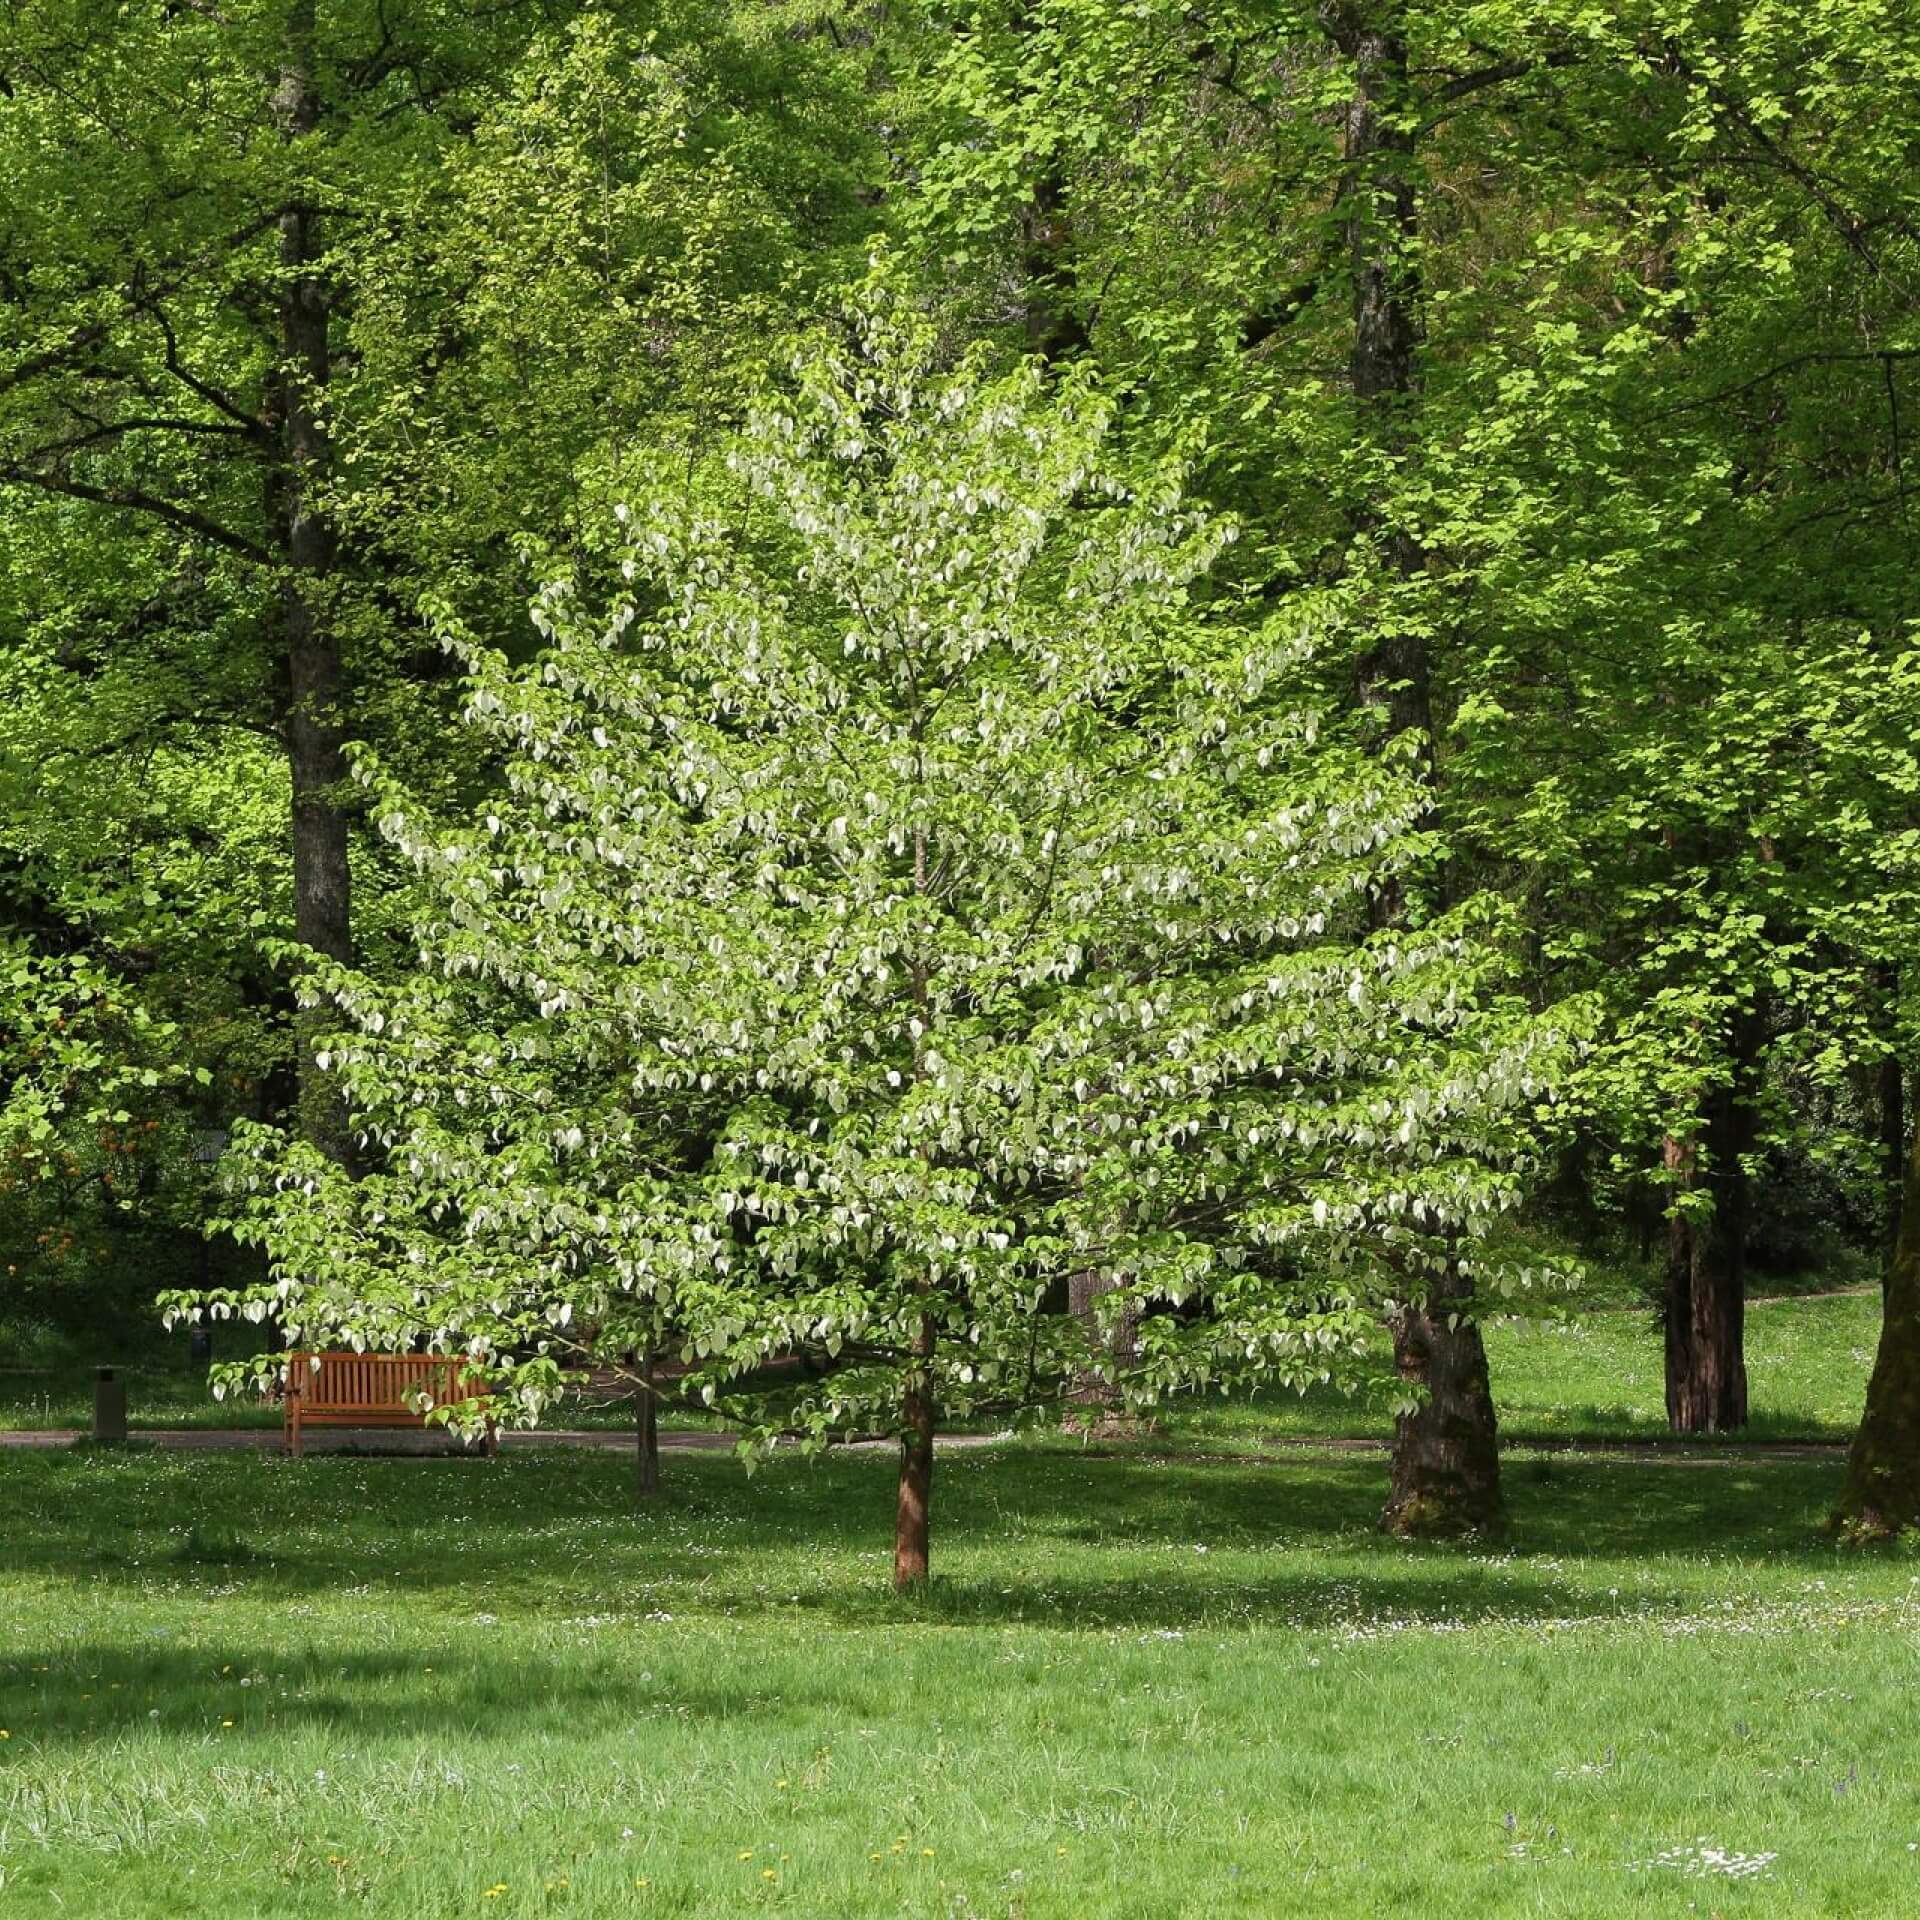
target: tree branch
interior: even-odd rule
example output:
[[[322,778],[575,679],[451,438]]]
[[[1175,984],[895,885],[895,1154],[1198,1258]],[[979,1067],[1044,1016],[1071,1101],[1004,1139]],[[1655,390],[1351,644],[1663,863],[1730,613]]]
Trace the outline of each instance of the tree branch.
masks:
[[[189,372],[181,361],[177,337],[165,312],[158,304],[136,294],[135,311],[146,313],[160,327],[165,343],[164,363],[168,372],[209,405],[225,415],[259,442],[266,443],[269,439],[266,427],[257,415],[249,412],[218,389]]]
[[[1522,78],[1541,71],[1567,68],[1576,62],[1578,55],[1570,49],[1553,49],[1541,56],[1500,61],[1470,73],[1458,75],[1433,89],[1428,99],[1437,104],[1449,103],[1466,98],[1489,87]]]
[[[1718,404],[1750,392],[1772,380],[1806,365],[1825,363],[1889,362],[1920,358],[1920,348],[1881,348],[1877,349],[1811,349],[1791,356],[1747,379],[1696,398],[1678,402],[1639,417],[1648,420],[1656,420]]]
[[[175,261],[152,289],[141,284],[142,269],[136,264],[132,281],[126,285],[104,282],[83,289],[86,294],[118,293],[136,311],[153,311],[152,302],[180,289],[197,268],[232,251],[276,224],[284,209],[277,207],[257,214],[185,260]],[[110,335],[116,322],[111,317],[72,329],[65,340],[0,373],[0,393],[4,393],[65,366]],[[232,412],[231,403],[225,403],[220,410]]]
[[[116,422],[95,424],[90,431],[38,447],[25,457],[29,462],[45,460],[98,445],[136,431],[165,431],[204,436],[250,438],[247,428],[234,424],[199,421],[163,416],[137,416]]]
[[[1319,279],[1317,275],[1288,289],[1278,303],[1245,315],[1241,320],[1238,337],[1241,350],[1250,352],[1293,323],[1313,302],[1319,292]]]
[[[205,515],[137,489],[99,487],[9,464],[0,466],[0,485],[21,485],[120,510],[146,513],[257,565],[269,566],[274,563],[272,554],[262,546],[230,531]]]

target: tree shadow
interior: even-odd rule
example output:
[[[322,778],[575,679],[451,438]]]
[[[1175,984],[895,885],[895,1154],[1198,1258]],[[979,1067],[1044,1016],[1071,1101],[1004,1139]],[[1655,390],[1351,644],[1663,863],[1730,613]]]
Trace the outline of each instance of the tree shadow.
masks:
[[[0,1547],[0,1573],[75,1579],[104,1594],[166,1585],[287,1603],[376,1592],[382,1606],[412,1594],[444,1620],[464,1595],[495,1616],[532,1622],[600,1611],[627,1625],[654,1613],[810,1622],[827,1631],[925,1620],[985,1626],[1161,1633],[1265,1624],[1322,1630],[1383,1618],[1429,1622],[1534,1621],[1617,1615],[1620,1564],[1633,1563],[1636,1606],[1685,1608],[1725,1563],[1831,1570],[1835,1552],[1816,1531],[1840,1477],[1832,1462],[1516,1461],[1507,1470],[1512,1529],[1502,1542],[1402,1543],[1375,1532],[1386,1469],[1381,1457],[1285,1455],[1267,1463],[1197,1464],[1009,1449],[943,1457],[935,1482],[936,1580],[928,1594],[904,1603],[886,1591],[892,1461],[869,1455],[775,1464],[749,1479],[727,1459],[674,1458],[664,1498],[637,1508],[626,1462],[579,1454],[482,1461],[275,1460],[244,1456],[23,1456],[0,1464],[9,1527]]]
[[[292,1746],[317,1733],[352,1743],[368,1737],[419,1739],[453,1759],[476,1740],[519,1756],[544,1739],[561,1744],[604,1733],[629,1734],[654,1717],[715,1724],[885,1708],[884,1687],[867,1696],[856,1668],[851,1693],[846,1668],[830,1673],[797,1661],[770,1686],[765,1675],[712,1655],[710,1642],[671,1645],[657,1633],[639,1661],[630,1635],[605,1637],[591,1654],[527,1664],[435,1643],[419,1656],[381,1650],[290,1646],[241,1637],[188,1648],[101,1638],[26,1649],[0,1663],[0,1704],[15,1759],[147,1735],[201,1744],[215,1762],[228,1741],[266,1736]]]
[[[1828,1558],[1817,1529],[1841,1477],[1841,1461],[1797,1456],[1688,1459],[1626,1454],[1508,1461],[1503,1471],[1511,1522],[1504,1544],[1526,1554],[1592,1558],[1673,1554],[1793,1554]],[[1000,1478],[1018,1504],[1024,1523],[1088,1545],[1112,1545],[1169,1530],[1211,1543],[1307,1545],[1370,1539],[1386,1492],[1387,1457],[1372,1452],[1322,1455],[1287,1449],[1264,1459],[1217,1462],[1145,1457],[1092,1458],[1075,1475],[1071,1456],[1052,1455],[1050,1469],[1010,1459]],[[945,1486],[960,1492],[974,1461],[945,1467]],[[1405,1542],[1381,1542],[1385,1554],[1421,1550]]]

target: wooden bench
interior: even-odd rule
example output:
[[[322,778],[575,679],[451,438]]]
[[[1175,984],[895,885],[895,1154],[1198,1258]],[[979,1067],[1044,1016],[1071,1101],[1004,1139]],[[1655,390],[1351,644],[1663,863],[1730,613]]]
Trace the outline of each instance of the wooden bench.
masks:
[[[288,1354],[284,1403],[286,1445],[295,1458],[301,1457],[304,1426],[426,1428],[425,1416],[412,1404],[424,1393],[434,1405],[488,1396],[484,1383],[468,1375],[464,1359],[442,1355],[333,1352]],[[491,1417],[486,1420],[486,1451],[490,1457],[497,1452],[497,1434]]]

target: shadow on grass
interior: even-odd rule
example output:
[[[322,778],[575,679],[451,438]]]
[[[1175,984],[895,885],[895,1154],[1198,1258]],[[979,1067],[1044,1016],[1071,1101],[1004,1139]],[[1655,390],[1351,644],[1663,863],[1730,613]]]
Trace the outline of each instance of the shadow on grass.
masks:
[[[666,1496],[637,1510],[624,1461],[580,1454],[480,1460],[281,1459],[177,1454],[18,1455],[0,1461],[0,1573],[75,1582],[77,1607],[169,1588],[289,1603],[374,1593],[383,1607],[412,1595],[443,1620],[463,1608],[540,1626],[598,1613],[631,1623],[659,1610],[681,1618],[804,1622],[828,1629],[931,1622],[1003,1627],[1160,1631],[1264,1622],[1318,1629],[1376,1614],[1450,1620],[1542,1620],[1611,1613],[1619,1562],[1635,1563],[1637,1603],[1684,1606],[1710,1560],[1825,1572],[1835,1555],[1816,1530],[1839,1481],[1837,1464],[1786,1459],[1741,1464],[1530,1460],[1508,1466],[1512,1530],[1504,1542],[1414,1546],[1374,1532],[1386,1471],[1379,1456],[1284,1456],[1268,1464],[1186,1464],[1011,1449],[944,1458],[935,1481],[936,1584],[920,1601],[898,1602],[885,1589],[893,1480],[886,1456],[778,1463],[749,1479],[728,1459],[672,1457]]]
[[[1041,1684],[1085,1705],[1086,1662],[1034,1663],[1031,1672],[973,1658],[949,1635],[922,1634],[873,1660],[863,1647],[829,1654],[797,1638],[782,1645],[656,1633],[601,1633],[590,1647],[520,1661],[429,1636],[413,1651],[293,1647],[261,1635],[206,1638],[195,1648],[132,1644],[114,1638],[62,1642],[0,1661],[0,1691],[12,1730],[6,1761],[44,1768],[47,1760],[147,1734],[172,1744],[198,1742],[213,1761],[249,1736],[273,1740],[276,1767],[331,1766],[332,1755],[304,1760],[288,1744],[314,1734],[354,1748],[363,1740],[426,1740],[453,1765],[474,1745],[494,1747],[533,1772],[542,1743],[569,1750],[606,1736],[644,1748],[648,1724],[874,1727],[899,1721],[905,1700],[939,1697],[941,1721],[950,1732],[968,1719],[995,1720],[1009,1686]],[[256,1747],[241,1764],[259,1764]]]

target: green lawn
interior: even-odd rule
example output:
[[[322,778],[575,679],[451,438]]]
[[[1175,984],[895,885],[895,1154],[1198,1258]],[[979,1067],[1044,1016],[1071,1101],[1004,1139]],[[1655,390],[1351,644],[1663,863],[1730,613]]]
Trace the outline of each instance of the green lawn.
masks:
[[[1623,1437],[1658,1433],[1666,1427],[1662,1336],[1650,1310],[1593,1313],[1563,1328],[1542,1323],[1495,1325],[1488,1330],[1489,1359],[1507,1424],[1515,1436],[1608,1435]],[[1858,1423],[1879,1334],[1882,1302],[1878,1288],[1859,1294],[1755,1301],[1748,1306],[1745,1348],[1753,1413],[1748,1438],[1848,1440]]]
[[[572,1454],[476,1461],[76,1453],[0,1455],[0,1912],[112,1916],[791,1915],[1076,1920],[1081,1916],[1891,1915],[1920,1909],[1920,1556],[1841,1557],[1814,1530],[1836,1479],[1825,1461],[1514,1460],[1512,1541],[1500,1549],[1406,1547],[1372,1532],[1385,1472],[1376,1456],[1160,1464],[1007,1445],[942,1459],[937,1482],[936,1590],[916,1605],[886,1595],[891,1463],[873,1455],[779,1464],[748,1481],[727,1458],[671,1457],[665,1503],[636,1514],[624,1459]]]
[[[1662,1335],[1650,1309],[1606,1307],[1564,1324],[1544,1320],[1491,1322],[1484,1333],[1503,1435],[1509,1442],[1577,1437],[1658,1439],[1666,1436]],[[1747,1308],[1746,1349],[1752,1418],[1744,1439],[1847,1441],[1858,1423],[1879,1332],[1881,1301],[1876,1289],[1867,1292],[1754,1301]],[[1390,1433],[1392,1420],[1381,1402],[1325,1391],[1184,1403],[1171,1412],[1167,1432],[1178,1441],[1252,1444],[1263,1438],[1298,1436],[1377,1437]]]
[[[1492,1375],[1504,1431],[1511,1440],[1574,1436],[1658,1438],[1666,1432],[1660,1332],[1649,1310],[1606,1306],[1563,1325],[1545,1321],[1493,1323],[1486,1329]],[[1749,1306],[1747,1348],[1755,1439],[1847,1439],[1858,1419],[1878,1332],[1880,1300],[1875,1292],[1757,1301]],[[1309,1395],[1271,1394],[1244,1401],[1185,1401],[1170,1409],[1166,1428],[1176,1439],[1189,1444],[1252,1444],[1267,1436],[1383,1437],[1392,1429],[1384,1403],[1323,1390]],[[130,1422],[135,1428],[279,1426],[279,1412],[256,1402],[216,1401],[178,1356],[167,1354],[128,1369]],[[78,1357],[34,1371],[0,1371],[0,1428],[87,1427],[91,1419],[92,1371]],[[553,1424],[626,1426],[631,1416],[627,1408],[562,1407]],[[670,1414],[668,1426],[711,1426],[699,1413]]]
[[[130,1361],[109,1350],[96,1361],[79,1348],[30,1366],[0,1366],[0,1430],[88,1429],[93,1419],[94,1367],[101,1363],[113,1364],[126,1384],[130,1430],[280,1429],[284,1421],[280,1407],[251,1395],[214,1399],[203,1369],[193,1369],[185,1359],[184,1341],[161,1341],[156,1348]],[[631,1426],[633,1415],[629,1404],[581,1400],[565,1403],[550,1417],[549,1424],[582,1428]],[[717,1425],[712,1417],[692,1409],[669,1413],[665,1425],[699,1430]],[[0,1361],[7,1355],[4,1334],[0,1332]]]

